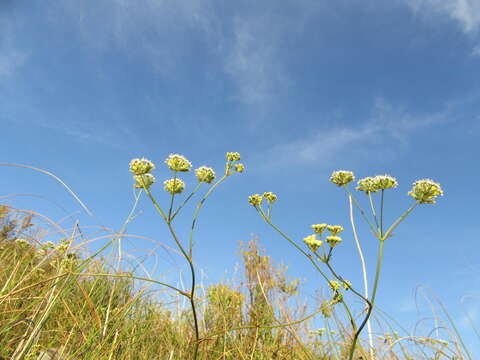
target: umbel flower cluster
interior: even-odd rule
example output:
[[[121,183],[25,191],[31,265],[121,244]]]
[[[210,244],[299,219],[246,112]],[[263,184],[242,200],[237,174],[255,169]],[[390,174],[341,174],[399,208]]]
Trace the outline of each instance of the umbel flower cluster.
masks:
[[[414,182],[411,190],[407,193],[420,204],[434,204],[437,197],[443,195],[443,192],[439,183],[437,183],[430,179],[422,179]],[[366,194],[375,193],[379,191],[398,187],[398,183],[396,179],[388,174],[371,177],[367,177],[359,180],[356,189],[359,191],[365,192]],[[330,178],[331,182],[339,186],[346,186],[355,179],[355,177],[352,171],[339,170],[333,172]]]
[[[326,230],[330,232],[330,235],[326,236],[325,240],[330,247],[333,248],[339,243],[342,242],[342,238],[338,234],[344,230],[342,226],[338,225],[330,225],[324,223],[320,224],[314,224],[310,226],[315,233],[308,236],[303,239],[304,243],[306,244],[311,251],[316,252],[323,243],[321,239],[324,232]]]
[[[178,154],[170,154],[164,162],[170,170],[174,173],[174,177],[163,182],[164,186],[164,190],[173,195],[182,193],[186,186],[184,181],[177,177],[177,173],[188,172],[192,169],[192,164],[185,156]],[[147,190],[155,183],[156,179],[151,173],[155,168],[153,162],[144,158],[136,158],[130,161],[130,171],[133,175],[134,183],[135,187]],[[225,155],[227,159],[225,176],[230,176],[233,172],[240,173],[244,172],[245,166],[238,162],[242,156],[237,152],[230,152]],[[201,166],[194,171],[199,183],[204,183],[211,184],[216,178],[216,173],[212,168],[205,166]]]

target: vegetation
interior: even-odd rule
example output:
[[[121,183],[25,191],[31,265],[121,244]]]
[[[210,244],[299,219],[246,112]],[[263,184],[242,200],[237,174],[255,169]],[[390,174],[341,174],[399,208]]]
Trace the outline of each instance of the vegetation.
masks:
[[[384,189],[396,187],[396,180],[388,176],[364,179],[359,182],[359,190],[365,192],[370,200],[373,220],[368,219],[347,186],[354,176],[348,172],[335,172],[331,181],[347,190],[351,215],[354,205],[360,210],[380,243],[377,272],[371,297],[366,280],[363,293],[336,272],[330,262],[334,249],[342,240],[339,235],[344,227],[324,224],[311,225],[314,233],[304,238],[305,249],[279,229],[271,220],[272,205],[277,199],[275,194],[252,195],[249,200],[265,221],[303,253],[326,281],[331,290],[331,297],[319,296],[312,305],[302,298],[300,280],[289,280],[285,268],[276,264],[260,248],[256,239],[240,246],[243,263],[243,280],[206,285],[198,283],[193,257],[193,239],[197,219],[209,195],[230,176],[244,172],[239,153],[227,153],[225,171],[218,180],[212,168],[201,166],[194,171],[198,184],[176,207],[175,200],[185,190],[185,181],[178,176],[190,171],[192,165],[184,156],[172,154],[165,161],[173,176],[164,182],[164,188],[171,196],[166,207],[160,204],[149,190],[156,180],[152,173],[156,166],[147,159],[133,159],[129,166],[134,178],[135,200],[133,207],[121,231],[101,237],[109,240],[94,254],[89,253],[79,225],[66,229],[44,216],[0,204],[0,359],[160,359],[243,359],[247,360],[288,359],[371,359],[472,359],[451,322],[452,332],[446,339],[416,336],[395,331],[393,323],[374,305],[381,265],[383,242],[414,207],[422,203],[431,203],[441,192],[439,185],[425,180],[415,183],[411,194],[416,203],[389,228],[384,231],[382,218]],[[138,200],[143,193],[147,195],[189,268],[190,282],[186,289],[138,274],[135,268],[126,269],[122,264],[122,239],[128,225],[136,215]],[[188,242],[181,241],[175,228],[174,219],[195,197],[203,185],[207,188],[194,208]],[[389,332],[375,337],[369,324],[367,339],[361,337],[362,328],[368,324],[371,318],[383,323]],[[347,301],[346,291],[362,299],[365,306],[356,314]],[[381,210],[377,217],[371,196],[377,190],[381,195]],[[161,289],[168,291],[165,296],[154,295],[153,290]],[[352,225],[360,256],[361,252],[352,216]],[[321,240],[326,230],[331,234],[324,238],[325,243]],[[103,258],[108,249],[113,256]],[[315,327],[321,319],[323,327]],[[261,205],[265,199],[267,208]]]

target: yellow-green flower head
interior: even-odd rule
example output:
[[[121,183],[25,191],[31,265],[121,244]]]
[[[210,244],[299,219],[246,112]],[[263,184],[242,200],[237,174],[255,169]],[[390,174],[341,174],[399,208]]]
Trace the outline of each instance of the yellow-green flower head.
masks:
[[[355,179],[353,172],[349,171],[341,170],[337,170],[339,171],[335,171],[331,174],[330,181],[335,184],[339,186],[344,186],[346,185]]]
[[[29,245],[28,241],[26,239],[22,238],[17,238],[15,241],[15,243],[23,247]]]
[[[338,282],[334,280],[330,280],[328,284],[329,284],[329,286],[333,291],[337,291],[340,290],[341,286]]]
[[[327,229],[331,234],[335,236],[336,235],[344,230],[342,226],[340,225],[327,225]]]
[[[386,175],[378,175],[373,178],[374,185],[377,189],[378,190],[383,190],[388,189],[395,188],[399,185],[398,184],[397,180],[393,177],[389,175],[385,174]]]
[[[176,194],[180,193],[184,190],[185,186],[185,184],[181,179],[175,178],[173,179],[165,180],[164,183],[164,189],[170,193],[172,194]]]
[[[374,193],[378,191],[378,189],[375,184],[374,179],[373,177],[365,177],[367,178],[360,179],[357,184],[358,184],[357,188],[355,188],[359,191],[363,191],[368,194],[369,193]]]
[[[263,194],[263,198],[264,198],[270,203],[274,203],[277,199],[277,195],[271,192],[266,192],[264,193]]]
[[[342,240],[341,237],[332,235],[331,236],[327,236],[325,239],[328,244],[333,248],[334,247],[339,243],[343,241]]]
[[[343,281],[343,286],[345,290],[348,290],[352,288],[352,285],[350,281],[346,280]]]
[[[315,224],[311,225],[311,227],[315,233],[321,236],[323,232],[327,227],[328,225],[324,223],[320,224]]]
[[[339,292],[336,292],[332,298],[331,301],[332,305],[334,305],[341,302],[343,299],[343,294]]]
[[[168,158],[164,161],[172,171],[185,172],[189,171],[192,165],[193,164],[182,155],[176,154],[170,154]]]
[[[245,168],[244,164],[240,163],[236,164],[235,164],[234,168],[236,172],[241,173],[243,173],[245,169]]]
[[[249,196],[248,201],[252,206],[260,206],[262,202],[263,198],[262,196],[258,194],[254,194],[254,195]]]
[[[129,165],[130,169],[130,173],[131,172],[135,175],[142,175],[150,172],[155,169],[155,165],[149,160],[144,158],[136,158],[131,160]]]
[[[308,236],[303,239],[304,243],[314,252],[322,245],[322,241],[317,239],[316,234],[313,234]]]
[[[134,183],[135,188],[142,188],[149,189],[152,184],[155,183],[156,179],[155,178],[152,174],[148,173],[147,174],[139,175],[134,175],[133,177],[135,181],[135,185]]]
[[[198,179],[199,182],[204,182],[209,184],[214,180],[216,176],[214,171],[211,167],[201,166],[195,170],[195,174]]]
[[[324,301],[321,306],[320,308],[323,316],[326,318],[327,318],[331,317],[332,313],[332,307],[330,303],[326,301]]]
[[[226,155],[227,160],[230,161],[239,161],[241,158],[240,154],[237,152],[227,152]]]
[[[414,182],[412,190],[407,194],[412,197],[420,203],[423,204],[435,204],[435,198],[444,194],[439,183],[437,183],[430,179],[422,179]]]

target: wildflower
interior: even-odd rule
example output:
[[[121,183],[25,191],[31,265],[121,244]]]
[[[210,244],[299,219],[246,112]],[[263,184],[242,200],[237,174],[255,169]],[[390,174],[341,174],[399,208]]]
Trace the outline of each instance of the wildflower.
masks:
[[[185,187],[185,183],[180,179],[174,178],[176,179],[172,179],[166,180],[164,182],[164,189],[169,192],[173,195],[174,194],[181,193],[184,189]]]
[[[22,238],[17,238],[15,241],[15,243],[22,247],[25,247],[29,245],[28,241],[26,239]]]
[[[142,188],[149,189],[149,187],[156,181],[155,177],[152,174],[148,173],[147,174],[139,175],[134,175],[133,177],[135,181],[135,185],[134,183],[135,188]]]
[[[230,161],[239,161],[241,158],[240,154],[237,152],[227,152],[226,155],[227,160]]]
[[[339,186],[344,186],[346,185],[355,179],[353,172],[349,171],[341,170],[337,171],[335,171],[331,174],[330,181]]]
[[[165,161],[165,162],[172,171],[185,172],[189,171],[192,165],[193,164],[182,155],[176,154],[170,154],[166,160]]]
[[[35,256],[40,257],[44,257],[47,253],[48,252],[44,249],[40,249],[36,251]]]
[[[316,330],[310,330],[308,333],[308,335],[310,338],[315,336],[315,335],[320,337],[323,336],[326,330],[323,328]]]
[[[332,233],[330,234],[334,236],[336,235],[344,230],[342,226],[340,225],[327,225],[327,230]]]
[[[321,246],[323,242],[322,241],[317,239],[316,234],[313,234],[308,236],[303,239],[304,243],[314,252]]]
[[[339,292],[335,292],[335,293],[331,300],[331,304],[334,305],[338,303],[342,302],[343,298],[343,294]]]
[[[155,165],[149,160],[144,158],[136,158],[131,160],[129,165],[130,167],[130,172],[131,172],[135,175],[142,175],[150,172],[155,169]]]
[[[235,164],[234,168],[236,172],[241,173],[243,173],[245,169],[245,165],[241,163],[237,163],[239,164]]]
[[[437,183],[430,179],[421,179],[414,182],[412,190],[407,194],[412,197],[416,200],[421,204],[435,204],[435,198],[444,194],[439,183]]]
[[[378,191],[378,188],[377,188],[373,177],[365,177],[367,178],[360,179],[357,184],[358,184],[357,188],[355,188],[359,191],[363,191],[367,194],[370,193],[374,193]]]
[[[311,227],[315,233],[321,236],[323,232],[328,225],[324,223],[320,224],[315,224],[311,225]]]
[[[263,194],[263,198],[264,198],[270,203],[274,203],[277,199],[277,195],[271,192],[266,192],[264,193]]]
[[[341,284],[336,281],[333,280],[329,281],[329,286],[333,291],[337,291],[340,290]]]
[[[341,237],[337,236],[330,235],[332,236],[327,236],[325,240],[330,246],[330,247],[334,248],[336,245],[342,241]]]
[[[398,184],[397,180],[393,177],[385,174],[386,175],[378,175],[373,178],[373,182],[376,189],[379,190],[383,190],[388,189],[395,188],[399,185]]]
[[[348,290],[352,288],[352,286],[351,282],[347,280],[343,280],[343,286],[345,290]]]
[[[41,246],[45,246],[45,247],[50,249],[54,249],[55,247],[54,243],[51,241],[47,241],[46,243]]]
[[[320,308],[323,316],[326,318],[327,318],[331,317],[332,313],[332,307],[330,303],[326,301],[324,301],[321,306]]]
[[[262,202],[263,198],[262,196],[258,194],[254,194],[254,195],[249,196],[248,201],[251,205],[257,207],[255,206],[260,206]]]
[[[62,243],[56,247],[56,249],[59,253],[63,253],[69,248],[69,244],[67,243]]]
[[[198,179],[199,182],[204,182],[209,184],[214,180],[216,176],[214,171],[211,167],[201,166],[195,170],[195,174]]]

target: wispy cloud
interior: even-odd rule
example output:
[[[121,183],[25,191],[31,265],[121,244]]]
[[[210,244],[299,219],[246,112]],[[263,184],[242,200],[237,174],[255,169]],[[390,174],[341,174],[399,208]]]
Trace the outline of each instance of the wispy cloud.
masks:
[[[241,17],[236,17],[233,22],[233,39],[232,46],[226,50],[224,64],[226,72],[231,78],[238,90],[238,94],[237,99],[246,104],[258,104],[270,99],[277,89],[281,87],[287,83],[286,76],[278,61],[275,61],[275,52],[278,45],[279,37],[271,28],[272,23],[260,17],[255,18]]]
[[[17,48],[13,30],[13,25],[11,21],[4,16],[0,16],[0,33],[2,34],[0,38],[0,78],[12,78],[16,73],[25,63],[28,57],[28,53],[21,49]]]
[[[427,13],[433,12],[446,15],[459,24],[465,33],[473,34],[477,34],[480,27],[480,0],[406,0],[406,2],[411,9],[416,13]]]
[[[372,117],[355,126],[320,127],[313,133],[307,137],[296,139],[286,143],[275,146],[268,151],[269,158],[278,159],[272,165],[281,167],[287,164],[322,164],[329,166],[344,155],[352,156],[359,153],[372,155],[373,150],[378,153],[379,146],[385,149],[382,156],[388,156],[408,146],[409,138],[414,132],[451,121],[461,120],[462,107],[467,103],[475,102],[478,96],[450,103],[442,109],[437,112],[429,114],[416,114],[401,106],[395,105],[382,98],[378,98],[374,101]]]
[[[205,43],[209,49],[203,49],[215,60],[202,65],[214,76],[225,76],[231,83],[236,92],[232,98],[246,105],[258,104],[271,100],[274,94],[288,85],[288,75],[281,62],[281,57],[277,56],[283,40],[290,33],[301,27],[303,22],[314,14],[319,5],[310,0],[297,0],[293,6],[288,0],[284,5],[292,5],[296,12],[293,21],[291,12],[273,11],[269,10],[277,7],[276,1],[266,0],[270,5],[250,3],[245,6],[229,6],[227,13],[225,7],[212,0],[159,1],[155,0],[146,0],[139,6],[136,0],[117,0],[107,3],[101,2],[86,6],[83,2],[73,1],[62,3],[59,9],[75,20],[80,36],[88,47],[101,51],[109,50],[112,46],[129,52],[128,56],[140,55],[156,71],[166,77],[173,76],[184,65],[184,61],[193,55],[189,53],[192,41]]]

